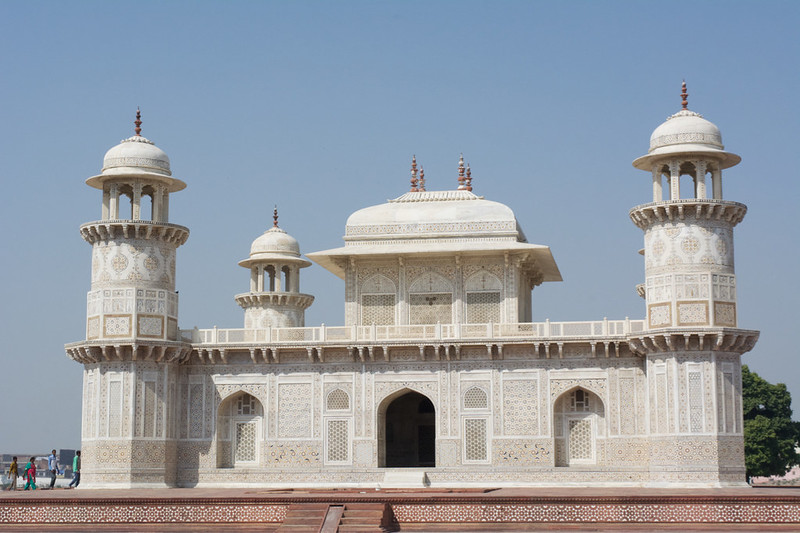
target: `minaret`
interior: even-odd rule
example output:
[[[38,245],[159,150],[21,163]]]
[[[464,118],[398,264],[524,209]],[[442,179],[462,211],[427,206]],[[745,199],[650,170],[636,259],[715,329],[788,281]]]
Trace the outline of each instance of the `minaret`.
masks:
[[[645,284],[643,293],[647,303],[647,324],[650,329],[676,326],[736,326],[736,283],[733,254],[733,229],[744,217],[747,207],[740,203],[722,200],[722,171],[739,163],[742,158],[723,149],[719,128],[688,108],[686,86],[684,82],[682,94],[682,108],[652,133],[649,153],[633,162],[636,168],[652,172],[653,202],[632,209],[630,213],[633,222],[645,232]],[[666,177],[667,190],[662,186]]]
[[[299,273],[301,268],[310,266],[310,262],[301,258],[298,241],[288,234],[278,226],[278,215],[276,207],[273,214],[273,226],[252,242],[249,258],[240,261],[238,265],[250,269],[250,292],[236,295],[235,300],[245,311],[245,329],[261,329],[275,327],[301,327],[305,325],[304,312],[313,302],[314,296],[300,293]]]
[[[633,161],[634,167],[650,172],[652,177],[652,202],[635,207],[630,212],[631,219],[644,233],[645,283],[638,288],[646,302],[646,331],[630,336],[629,345],[633,351],[646,358],[647,397],[646,404],[649,437],[650,481],[656,485],[663,482],[710,485],[744,485],[743,429],[742,424],[740,355],[753,348],[759,332],[737,329],[736,284],[733,253],[733,228],[745,217],[746,205],[722,199],[722,171],[740,163],[740,157],[724,150],[719,128],[688,108],[688,94],[684,83],[681,95],[683,108],[652,132],[648,154]]]
[[[175,380],[178,363],[188,357],[191,346],[180,339],[178,327],[178,294],[175,289],[176,249],[188,240],[189,230],[185,227],[169,223],[169,194],[186,188],[184,182],[172,176],[168,156],[141,134],[141,115],[137,109],[134,135],[109,150],[104,157],[101,174],[85,180],[88,185],[102,191],[101,220],[84,224],[80,227],[81,236],[92,245],[91,289],[87,297],[86,340],[66,346],[68,356],[84,365],[84,402],[82,444],[84,463],[82,481],[93,487],[168,486],[174,483],[174,472],[168,469],[165,462],[175,451],[175,423],[170,413],[176,412]]]

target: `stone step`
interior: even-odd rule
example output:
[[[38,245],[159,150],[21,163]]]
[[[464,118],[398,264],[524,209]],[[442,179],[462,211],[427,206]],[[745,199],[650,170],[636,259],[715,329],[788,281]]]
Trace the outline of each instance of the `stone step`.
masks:
[[[276,530],[277,533],[295,533],[300,532],[315,533],[320,531],[328,511],[329,504],[325,503],[307,503],[302,504],[291,504],[288,509],[286,516],[282,524]]]

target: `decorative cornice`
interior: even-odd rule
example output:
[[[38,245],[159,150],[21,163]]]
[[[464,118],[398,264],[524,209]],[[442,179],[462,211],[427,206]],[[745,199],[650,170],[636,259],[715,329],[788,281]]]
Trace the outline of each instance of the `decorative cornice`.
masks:
[[[235,300],[241,307],[246,308],[260,306],[275,306],[294,307],[303,310],[308,308],[313,302],[315,298],[311,295],[299,293],[281,292],[253,292],[235,295]]]
[[[681,221],[691,218],[697,220],[722,220],[733,226],[741,222],[747,211],[746,205],[737,202],[715,199],[683,199],[663,202],[655,202],[636,206],[630,210],[629,215],[634,224],[644,230],[653,225],[668,221]]]
[[[139,220],[102,220],[83,224],[80,228],[82,238],[91,244],[99,242],[122,238],[129,239],[158,240],[179,246],[187,241],[189,234],[189,229],[183,226],[168,223]]]
[[[761,334],[757,331],[728,328],[666,328],[654,330],[647,330],[637,334],[628,335],[628,344],[631,350],[638,355],[643,356],[681,352],[712,351],[741,354],[751,351]]]
[[[67,357],[79,363],[86,364],[106,362],[116,362],[149,361],[163,363],[181,363],[187,361],[192,349],[191,345],[185,342],[175,341],[154,341],[120,342],[110,343],[101,339],[100,341],[83,341],[64,345]]]

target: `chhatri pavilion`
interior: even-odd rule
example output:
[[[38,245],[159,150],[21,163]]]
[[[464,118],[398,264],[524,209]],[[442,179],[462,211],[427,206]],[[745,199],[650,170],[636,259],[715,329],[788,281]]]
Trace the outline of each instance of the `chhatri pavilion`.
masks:
[[[81,236],[93,246],[85,339],[65,346],[69,357],[84,366],[82,430],[83,487],[262,486],[320,487],[610,485],[714,487],[745,484],[741,396],[740,357],[757,342],[758,332],[738,328],[732,230],[745,217],[746,205],[722,198],[723,171],[739,163],[740,157],[725,150],[718,127],[689,108],[684,84],[682,108],[653,131],[648,152],[632,163],[650,175],[641,187],[643,204],[630,209],[630,220],[644,232],[644,282],[636,287],[644,302],[642,319],[532,323],[531,294],[538,285],[562,280],[549,246],[529,243],[511,208],[473,193],[470,169],[460,161],[454,190],[426,191],[424,173],[412,162],[410,191],[388,202],[356,211],[346,220],[343,246],[302,256],[298,242],[277,223],[255,239],[239,264],[247,273],[250,289],[234,298],[244,311],[243,328],[180,330],[175,271],[177,249],[188,240],[189,229],[169,221],[169,198],[187,185],[172,175],[169,157],[141,134],[139,114],[134,135],[106,152],[100,173],[85,182],[102,193],[101,218],[80,226]],[[303,316],[315,297],[300,291],[300,276],[314,262],[345,282],[345,321],[341,326],[307,326]]]

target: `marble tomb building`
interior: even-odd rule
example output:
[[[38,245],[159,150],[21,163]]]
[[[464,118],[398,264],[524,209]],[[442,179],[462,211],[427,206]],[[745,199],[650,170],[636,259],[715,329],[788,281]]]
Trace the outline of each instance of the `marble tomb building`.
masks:
[[[636,287],[644,302],[644,319],[531,323],[531,292],[542,283],[562,281],[549,247],[528,242],[511,208],[473,193],[469,169],[460,161],[457,189],[427,192],[423,173],[412,163],[411,190],[394,200],[354,212],[347,220],[343,246],[306,255],[345,282],[345,323],[340,326],[306,326],[303,315],[315,298],[299,289],[302,270],[310,265],[297,242],[277,222],[253,241],[249,254],[239,262],[249,277],[249,290],[234,297],[245,313],[242,329],[180,329],[175,274],[177,249],[188,240],[189,229],[169,221],[169,201],[187,185],[172,175],[169,157],[141,134],[138,113],[135,134],[106,152],[101,172],[85,182],[102,192],[101,219],[81,225],[81,235],[92,247],[85,340],[66,345],[67,356],[84,366],[82,435],[83,487],[241,486],[472,486],[587,484],[710,487],[744,484],[740,357],[754,346],[759,332],[738,328],[732,230],[745,217],[746,205],[722,198],[723,171],[741,160],[724,149],[718,127],[688,108],[684,87],[683,107],[652,132],[649,151],[632,164],[649,174],[653,192],[629,212],[632,222],[644,232],[644,282]],[[691,176],[692,190],[681,190],[681,176]]]

